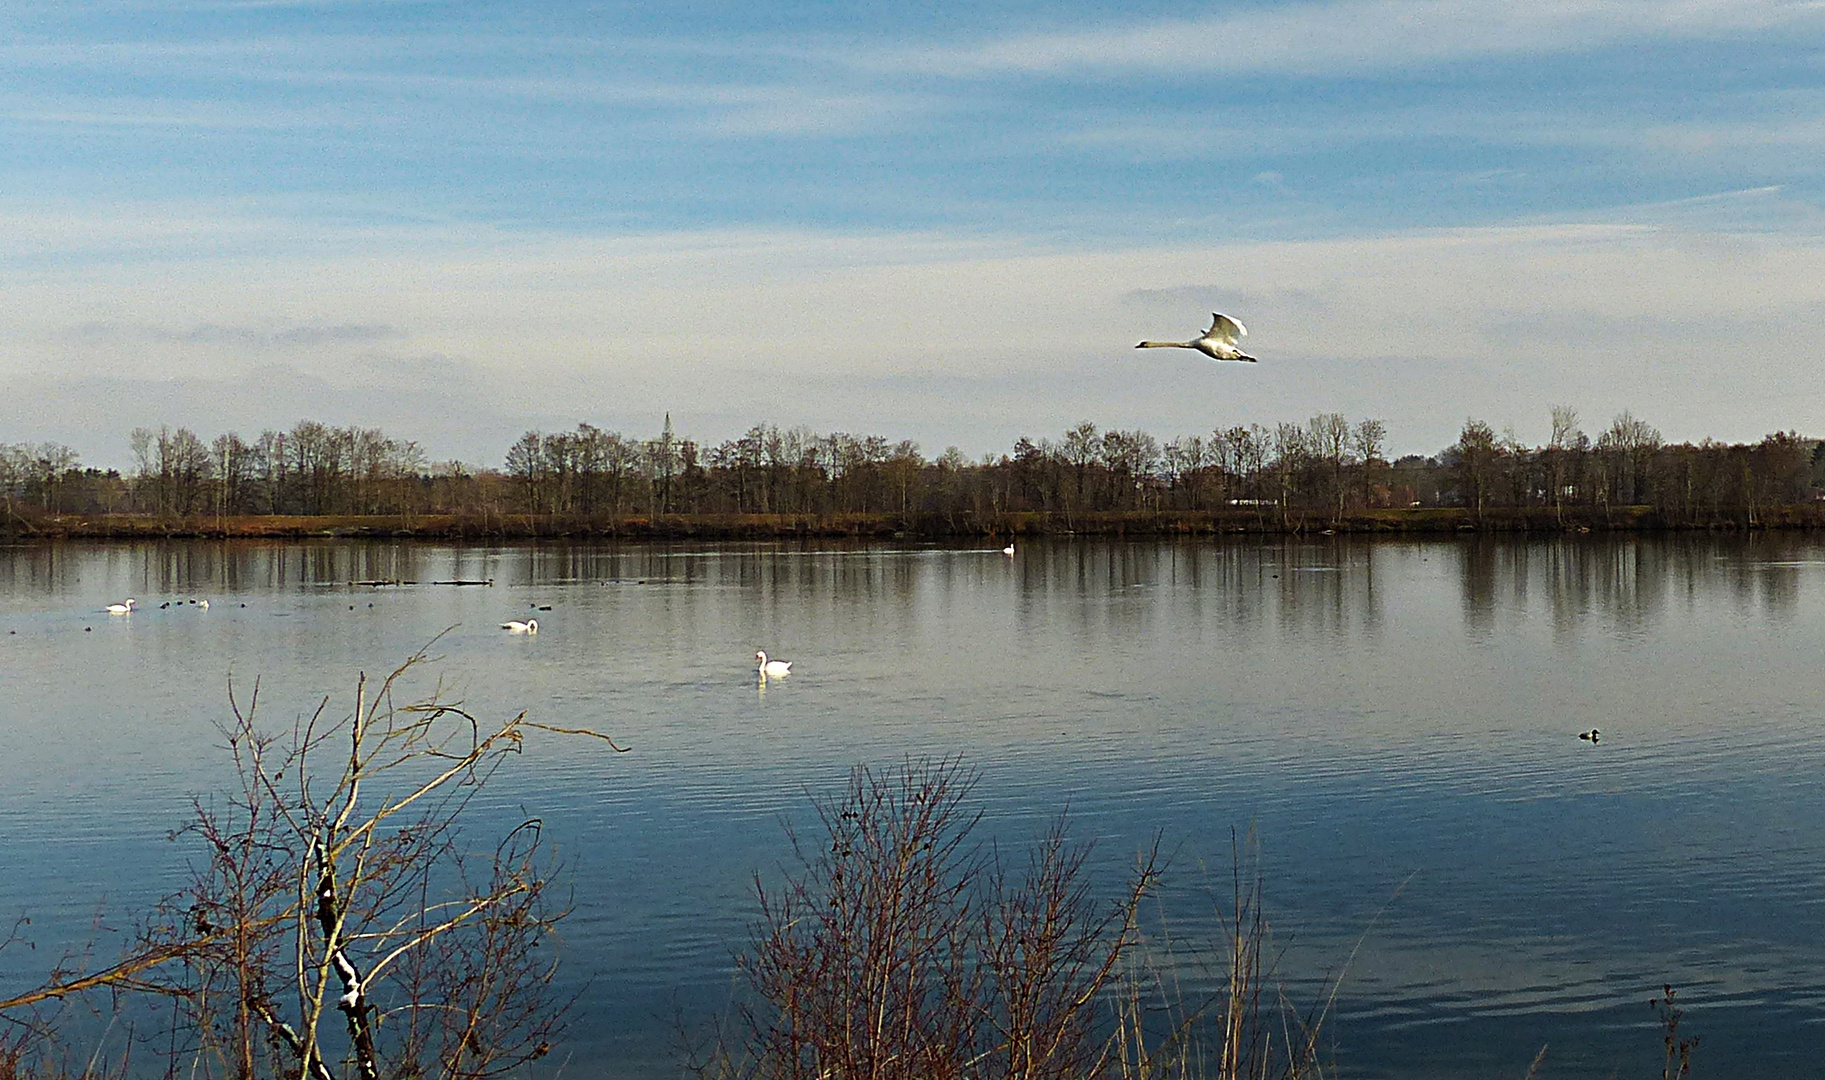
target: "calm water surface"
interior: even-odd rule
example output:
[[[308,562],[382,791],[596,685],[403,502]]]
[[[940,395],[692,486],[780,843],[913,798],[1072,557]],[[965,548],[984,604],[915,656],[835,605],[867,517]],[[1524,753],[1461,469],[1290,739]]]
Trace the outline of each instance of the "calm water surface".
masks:
[[[277,727],[439,635],[437,675],[473,709],[607,730],[635,749],[619,757],[569,739],[541,744],[496,785],[481,812],[494,823],[540,814],[573,868],[578,908],[565,927],[567,974],[582,991],[567,1076],[676,1076],[674,1015],[699,1026],[729,999],[732,963],[749,927],[753,874],[775,872],[785,851],[781,819],[806,820],[806,792],[829,792],[853,763],[958,753],[983,773],[977,799],[995,836],[1025,837],[1065,806],[1106,882],[1159,830],[1174,858],[1164,912],[1181,941],[1207,934],[1212,894],[1226,894],[1232,834],[1255,830],[1289,995],[1304,1002],[1349,958],[1331,1034],[1344,1076],[1516,1076],[1549,1043],[1542,1076],[1652,1076],[1660,1043],[1646,1000],[1666,981],[1680,988],[1705,1075],[1815,1076],[1825,1055],[1825,664],[1825,544],[1798,536],[1557,541],[1030,544],[1011,560],[996,552],[881,548],[163,544],[0,548],[0,916],[31,914],[39,953],[0,956],[8,981],[103,916],[113,925],[178,882],[184,852],[165,835],[227,777],[212,724],[227,715],[227,687],[260,681],[261,711]],[[796,662],[792,678],[760,692],[750,660],[757,647]],[[494,579],[493,587],[359,588],[358,579]],[[536,638],[495,629],[545,603]],[[129,594],[143,606],[129,618],[98,613]]]

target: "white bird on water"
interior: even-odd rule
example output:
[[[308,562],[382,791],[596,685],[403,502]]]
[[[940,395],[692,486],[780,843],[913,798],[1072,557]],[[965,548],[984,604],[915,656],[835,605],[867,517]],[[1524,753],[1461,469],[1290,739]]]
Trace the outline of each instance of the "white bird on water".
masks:
[[[1007,556],[1011,556],[1015,555],[1015,547],[1014,542],[1010,541],[1008,545],[1002,549],[1002,553]]]
[[[768,677],[778,678],[788,676],[793,662],[787,661],[769,660],[765,651],[757,651],[756,656],[759,674]]]
[[[1231,361],[1258,362],[1256,358],[1242,352],[1239,347],[1240,339],[1247,335],[1247,330],[1239,321],[1219,313],[1213,313],[1211,325],[1200,338],[1186,342],[1169,342],[1141,341],[1136,348],[1187,348],[1196,350],[1218,361]]]
[[[536,634],[538,630],[538,621],[534,619],[524,621],[512,620],[499,625],[512,633]]]
[[[138,602],[132,598],[128,598],[122,603],[109,604],[105,609],[108,613],[117,614],[127,614],[131,612]]]

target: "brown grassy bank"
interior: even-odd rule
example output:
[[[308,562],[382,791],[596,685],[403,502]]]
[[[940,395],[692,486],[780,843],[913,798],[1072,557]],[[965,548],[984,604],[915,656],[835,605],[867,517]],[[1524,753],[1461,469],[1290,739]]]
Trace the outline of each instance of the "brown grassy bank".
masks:
[[[1340,516],[1311,511],[1280,511],[1274,508],[1197,511],[984,514],[963,516],[909,515],[877,513],[608,516],[498,514],[176,517],[137,514],[9,516],[0,522],[0,535],[12,539],[213,539],[392,538],[470,540],[513,540],[551,538],[651,540],[697,539],[744,540],[812,538],[949,539],[1025,536],[1201,536],[1225,534],[1410,534],[1722,531],[1825,528],[1825,502],[1760,508],[1755,512],[1676,514],[1644,506],[1553,508],[1417,508],[1352,510]]]

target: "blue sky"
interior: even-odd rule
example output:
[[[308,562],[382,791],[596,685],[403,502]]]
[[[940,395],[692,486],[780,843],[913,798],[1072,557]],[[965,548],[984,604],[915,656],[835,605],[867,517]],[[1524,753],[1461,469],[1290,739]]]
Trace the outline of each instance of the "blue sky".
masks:
[[[699,4],[11,1],[0,16],[0,442],[57,438],[98,461],[121,461],[130,427],[166,423],[249,432],[307,417],[386,426],[440,456],[495,463],[519,430],[594,422],[645,434],[670,410],[682,431],[720,440],[759,420],[881,433],[979,454],[1086,419],[1168,435],[1333,412],[1386,418],[1396,450],[1436,451],[1471,414],[1538,442],[1553,404],[1576,406],[1593,432],[1626,407],[1675,438],[1751,438],[1785,427],[1825,436],[1825,377],[1817,346],[1825,302],[1825,3],[1781,0],[1502,3],[1497,0],[1347,0],[1274,4]],[[1216,308],[1247,321],[1261,366],[1216,365],[1190,353],[1132,351],[1138,338],[1191,336]]]

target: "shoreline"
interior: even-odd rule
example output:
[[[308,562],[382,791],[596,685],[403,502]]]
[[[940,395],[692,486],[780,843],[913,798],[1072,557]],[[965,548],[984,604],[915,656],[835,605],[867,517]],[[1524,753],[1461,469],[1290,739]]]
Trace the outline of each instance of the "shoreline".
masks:
[[[246,539],[364,539],[507,540],[572,539],[637,540],[921,539],[926,540],[1078,536],[1186,537],[1232,535],[1406,535],[1723,532],[1825,528],[1825,502],[1727,512],[1670,513],[1646,506],[1499,509],[1421,508],[1359,510],[1336,515],[1306,511],[1247,510],[996,514],[953,516],[883,513],[623,516],[595,515],[452,514],[192,517],[177,518],[138,514],[34,516],[13,514],[0,521],[0,538],[13,542],[45,540]]]

